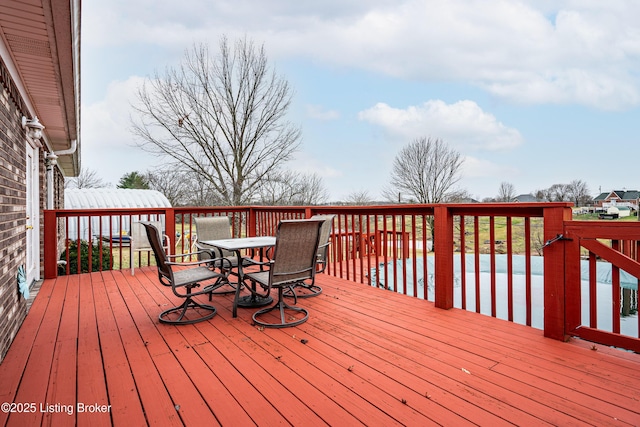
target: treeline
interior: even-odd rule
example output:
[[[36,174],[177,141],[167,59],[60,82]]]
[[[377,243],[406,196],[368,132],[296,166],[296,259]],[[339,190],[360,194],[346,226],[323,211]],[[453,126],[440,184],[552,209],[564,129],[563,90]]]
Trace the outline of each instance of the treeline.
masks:
[[[535,201],[544,202],[572,202],[577,206],[583,206],[591,204],[593,200],[587,184],[581,180],[575,180],[570,183],[566,184],[559,183],[543,189],[539,189],[529,193]],[[500,185],[497,197],[483,199],[483,202],[510,202],[520,195],[516,193],[515,188],[512,183],[504,182]]]

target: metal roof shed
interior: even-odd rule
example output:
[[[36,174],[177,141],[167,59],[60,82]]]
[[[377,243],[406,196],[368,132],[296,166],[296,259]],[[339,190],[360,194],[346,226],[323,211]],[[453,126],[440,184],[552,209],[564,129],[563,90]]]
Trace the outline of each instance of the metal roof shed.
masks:
[[[171,207],[169,200],[161,193],[155,190],[131,189],[117,189],[102,188],[98,189],[65,189],[65,209],[100,209],[123,208],[144,208]],[[91,231],[92,237],[103,236],[120,236],[122,232],[130,233],[130,224],[132,220],[129,216],[120,216],[116,218],[107,216],[101,217],[91,217]],[[68,225],[69,229],[69,238],[74,239],[80,238],[84,240],[89,240],[89,217],[83,216],[76,221],[70,221]],[[134,217],[133,221],[152,219],[145,215]],[[164,215],[160,219],[164,226]],[[81,232],[78,237],[78,228]]]

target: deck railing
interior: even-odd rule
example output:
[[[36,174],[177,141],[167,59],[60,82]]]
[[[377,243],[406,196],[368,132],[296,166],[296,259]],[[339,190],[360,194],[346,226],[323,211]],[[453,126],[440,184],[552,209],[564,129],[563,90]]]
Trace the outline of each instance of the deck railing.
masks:
[[[575,336],[576,326],[567,322],[567,316],[580,311],[580,298],[568,300],[564,284],[587,279],[572,267],[587,250],[570,255],[579,259],[571,261],[565,249],[567,226],[571,224],[571,205],[567,203],[541,203],[519,204],[494,203],[486,204],[279,207],[185,207],[175,208],[45,211],[45,278],[74,271],[92,271],[109,268],[128,269],[133,261],[136,265],[150,265],[153,257],[141,255],[131,259],[122,231],[130,230],[131,222],[147,219],[159,220],[165,225],[165,234],[176,237],[171,249],[183,253],[190,251],[197,233],[193,220],[194,216],[225,215],[231,219],[233,236],[254,235],[273,235],[280,220],[307,218],[315,214],[334,215],[329,262],[326,274],[432,301],[442,309],[457,307],[543,329],[546,336],[564,340],[569,333]],[[628,291],[623,291],[619,306],[621,315],[637,316],[637,281],[629,299],[624,299]],[[90,241],[83,270],[81,250],[71,255],[70,246],[80,247],[83,240]],[[628,236],[629,242],[640,241],[640,224],[632,224],[637,233]],[[592,230],[602,226],[603,221],[593,221],[583,225]],[[632,259],[638,260],[638,250],[625,249]],[[640,342],[636,326],[630,334],[631,339]],[[637,247],[628,242],[623,248]],[[621,335],[619,328],[609,332]],[[109,257],[99,256],[105,250]]]
[[[640,328],[640,315],[638,315],[638,279],[640,275],[640,224],[636,222],[615,222],[605,221],[595,228],[588,221],[573,221],[565,225],[567,278],[565,285],[565,299],[582,301],[582,304],[573,304],[567,307],[566,318],[566,328],[568,334],[592,341],[605,342],[614,346],[630,349],[640,353],[640,340],[637,339]]]

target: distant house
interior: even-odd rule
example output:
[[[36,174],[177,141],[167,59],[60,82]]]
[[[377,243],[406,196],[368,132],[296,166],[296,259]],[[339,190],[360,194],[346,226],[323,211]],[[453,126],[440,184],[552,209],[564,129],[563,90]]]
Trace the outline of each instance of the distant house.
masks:
[[[594,199],[594,207],[605,210],[612,207],[626,207],[637,212],[640,201],[640,191],[636,190],[616,190],[614,191],[602,193]]]
[[[541,202],[541,200],[540,200],[531,194],[522,194],[513,198],[513,202],[527,203],[534,202]]]
[[[451,201],[451,203],[479,203],[479,201],[473,198],[465,198],[455,201]]]

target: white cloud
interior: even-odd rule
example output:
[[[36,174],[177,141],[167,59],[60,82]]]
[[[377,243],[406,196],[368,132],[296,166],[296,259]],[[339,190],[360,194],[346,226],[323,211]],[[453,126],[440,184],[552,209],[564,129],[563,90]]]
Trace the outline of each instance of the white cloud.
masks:
[[[510,149],[521,144],[523,140],[519,132],[502,124],[491,114],[483,111],[475,102],[467,100],[457,102],[453,104],[447,104],[440,100],[431,100],[419,106],[410,106],[405,109],[394,108],[384,103],[378,103],[373,107],[359,113],[359,118],[383,128],[392,138],[407,142],[412,139],[422,136],[440,138],[459,149],[490,150]]]
[[[124,174],[135,171],[144,172],[153,166],[157,159],[134,146],[134,137],[131,132],[130,115],[132,111],[131,103],[135,102],[135,95],[137,87],[143,82],[142,78],[134,76],[125,81],[115,81],[108,86],[105,99],[94,104],[82,106],[82,168],[96,171],[103,180],[116,184]]]
[[[505,177],[511,178],[519,174],[518,169],[514,167],[497,164],[491,161],[471,156],[465,156],[462,168],[462,174],[464,178],[502,177],[502,179],[508,181]]]
[[[421,0],[406,0],[391,8],[372,8],[361,15],[338,21],[315,21],[292,37],[290,32],[282,33],[276,31],[270,36],[271,46],[286,46],[287,52],[306,55],[317,61],[379,72],[401,78],[426,81],[442,80],[470,82],[494,94],[515,103],[576,103],[604,109],[622,109],[640,104],[640,79],[637,74],[640,38],[635,16],[640,16],[640,3],[631,1],[597,2],[558,2],[554,9],[544,8],[536,2],[515,2],[507,0],[493,0],[482,2],[451,0],[437,5]]]
[[[111,82],[107,88],[105,99],[94,104],[83,106],[83,127],[86,126],[85,134],[83,134],[83,139],[87,139],[89,144],[95,141],[108,142],[110,146],[127,144],[132,138],[130,131],[129,118],[132,110],[131,105],[136,99],[136,90],[144,81],[142,77],[132,76],[128,80]]]
[[[219,1],[183,0],[180,8],[171,0],[113,0],[109,2],[92,2],[86,5],[88,19],[83,22],[83,42],[92,45],[120,45],[148,43],[181,52],[195,41],[208,41],[215,47],[220,35],[225,33],[232,37],[248,35],[260,43],[265,42],[269,54],[277,57],[307,57],[319,63],[369,70],[398,77],[424,81],[443,80],[469,82],[511,102],[530,103],[576,103],[606,109],[622,109],[640,104],[640,78],[637,71],[640,52],[640,33],[637,22],[640,11],[640,2],[633,0],[586,1],[560,0],[555,2],[498,0],[475,1],[453,0],[438,2],[423,0],[401,0],[304,2],[248,0]]]

